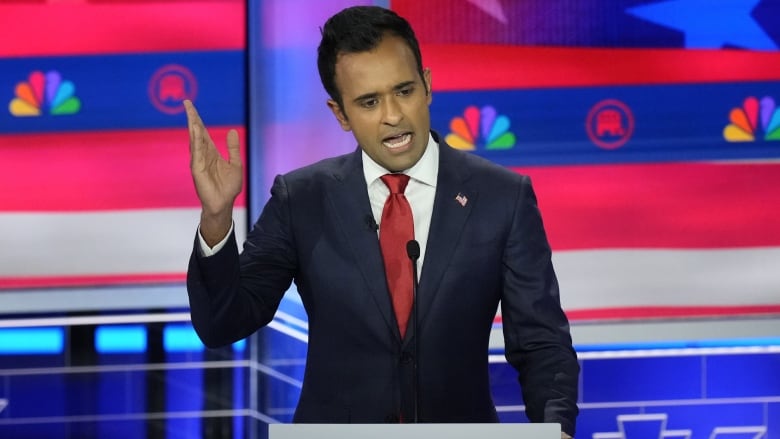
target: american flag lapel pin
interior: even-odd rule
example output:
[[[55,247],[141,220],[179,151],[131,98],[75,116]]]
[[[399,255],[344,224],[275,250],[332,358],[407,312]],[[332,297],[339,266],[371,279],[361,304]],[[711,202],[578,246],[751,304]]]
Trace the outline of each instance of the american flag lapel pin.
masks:
[[[463,207],[465,207],[468,201],[468,198],[464,195],[462,193],[458,193],[455,198],[456,201]]]

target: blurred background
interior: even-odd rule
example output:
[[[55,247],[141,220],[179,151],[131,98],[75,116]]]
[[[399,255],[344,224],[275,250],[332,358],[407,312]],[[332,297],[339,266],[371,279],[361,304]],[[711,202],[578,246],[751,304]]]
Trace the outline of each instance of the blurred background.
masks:
[[[327,108],[315,64],[320,25],[332,14],[353,4],[388,6],[409,20],[420,39],[424,65],[433,71],[432,127],[451,144],[533,178],[581,365],[579,438],[780,438],[780,108],[780,0],[384,0],[6,0],[0,3],[0,242],[0,438],[263,438],[269,423],[290,422],[300,389],[308,329],[297,291],[289,290],[273,323],[253,336],[224,349],[205,349],[191,329],[184,278],[200,212],[189,172],[188,134],[181,101],[192,99],[220,148],[229,129],[240,131],[248,176],[234,216],[239,241],[260,213],[275,175],[356,148],[353,136],[342,131]],[[503,422],[527,422],[516,375],[503,357],[500,314],[496,316],[489,357],[495,402]]]

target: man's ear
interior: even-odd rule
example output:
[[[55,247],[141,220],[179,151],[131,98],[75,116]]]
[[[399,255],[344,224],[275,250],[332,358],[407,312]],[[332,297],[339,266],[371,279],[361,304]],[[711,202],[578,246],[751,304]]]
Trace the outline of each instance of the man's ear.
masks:
[[[336,118],[338,122],[344,131],[351,131],[351,127],[349,122],[345,114],[342,110],[339,104],[335,101],[331,99],[327,99],[327,104],[330,109]]]

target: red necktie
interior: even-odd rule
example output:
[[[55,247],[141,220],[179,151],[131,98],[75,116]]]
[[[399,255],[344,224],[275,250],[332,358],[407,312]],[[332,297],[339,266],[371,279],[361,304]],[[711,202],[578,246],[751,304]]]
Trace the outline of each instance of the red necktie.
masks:
[[[412,263],[406,252],[407,241],[414,239],[414,225],[411,207],[404,195],[405,189],[409,181],[409,176],[404,174],[387,174],[380,177],[390,191],[383,209],[380,225],[380,244],[385,267],[387,281],[401,336],[404,338],[413,300],[413,278]]]

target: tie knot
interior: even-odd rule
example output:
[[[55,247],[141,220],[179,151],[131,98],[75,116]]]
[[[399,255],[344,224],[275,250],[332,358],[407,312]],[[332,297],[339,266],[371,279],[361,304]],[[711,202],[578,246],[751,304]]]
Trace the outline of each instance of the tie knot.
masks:
[[[391,194],[403,194],[408,183],[410,178],[408,175],[400,173],[396,174],[386,174],[380,177],[381,179],[389,189]]]

